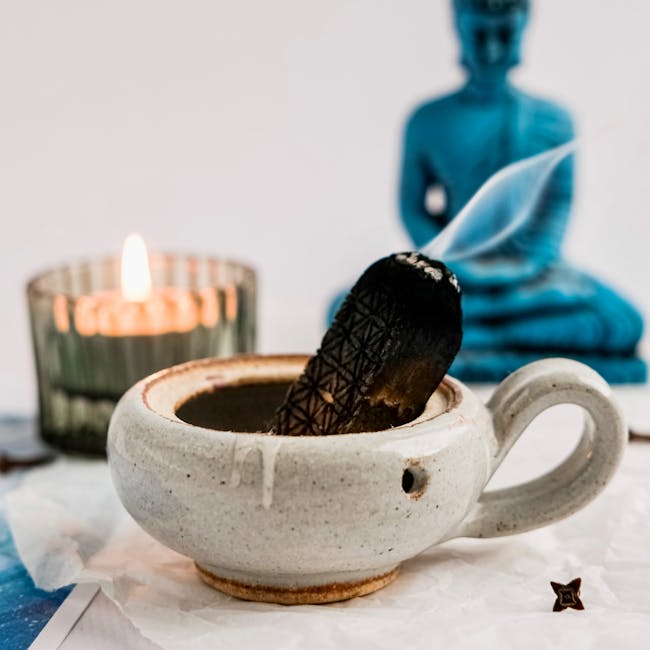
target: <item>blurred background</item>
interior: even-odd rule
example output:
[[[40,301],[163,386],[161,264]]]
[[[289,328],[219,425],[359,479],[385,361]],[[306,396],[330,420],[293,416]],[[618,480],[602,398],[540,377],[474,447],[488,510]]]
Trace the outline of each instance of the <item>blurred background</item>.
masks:
[[[265,352],[314,351],[323,332],[326,304],[335,291],[350,283],[375,258],[409,246],[396,212],[397,177],[403,122],[414,104],[459,85],[462,79],[448,0],[201,0],[114,0],[109,3],[23,1],[0,4],[0,297],[2,301],[0,410],[31,411],[36,403],[24,286],[30,274],[67,261],[118,252],[127,233],[140,231],[152,250],[206,253],[241,259],[254,265],[260,274],[259,349]],[[616,286],[650,317],[650,227],[646,196],[650,166],[650,89],[650,51],[646,36],[650,7],[644,0],[605,4],[584,0],[533,0],[531,25],[524,45],[524,63],[513,78],[525,90],[560,101],[572,110],[583,138],[578,160],[576,198],[566,249],[567,257]]]

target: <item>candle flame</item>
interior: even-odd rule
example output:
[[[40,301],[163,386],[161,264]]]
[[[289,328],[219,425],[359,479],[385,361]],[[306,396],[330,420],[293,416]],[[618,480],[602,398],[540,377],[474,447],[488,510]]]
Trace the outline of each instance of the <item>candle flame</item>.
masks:
[[[122,294],[125,300],[136,302],[143,302],[149,299],[151,295],[152,283],[147,250],[143,238],[139,235],[134,233],[129,235],[124,242],[122,254],[121,277]]]

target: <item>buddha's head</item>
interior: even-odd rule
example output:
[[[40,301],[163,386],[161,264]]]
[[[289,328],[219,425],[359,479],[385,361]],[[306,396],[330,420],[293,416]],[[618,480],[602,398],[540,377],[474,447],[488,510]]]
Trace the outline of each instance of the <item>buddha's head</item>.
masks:
[[[521,39],[529,14],[529,0],[453,0],[455,23],[460,40],[462,57],[460,62],[467,69],[471,79],[477,83],[489,85],[502,83],[506,78],[508,71],[520,62]]]

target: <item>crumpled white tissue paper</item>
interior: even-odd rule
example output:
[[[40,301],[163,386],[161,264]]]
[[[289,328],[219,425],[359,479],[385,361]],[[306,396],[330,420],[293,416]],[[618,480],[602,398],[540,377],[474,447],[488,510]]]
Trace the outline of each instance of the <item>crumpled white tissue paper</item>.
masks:
[[[202,584],[191,561],[161,545],[138,527],[124,510],[114,491],[105,462],[61,460],[48,467],[30,472],[20,487],[6,496],[6,512],[20,555],[37,586],[50,590],[70,583],[96,582],[146,638],[169,650],[232,648],[239,650],[266,648],[354,649],[485,648],[624,648],[647,647],[650,630],[650,445],[639,443],[629,447],[621,469],[606,491],[584,510],[552,526],[518,536],[489,540],[455,540],[428,551],[405,564],[396,582],[374,594],[338,604],[293,607],[237,601]],[[548,581],[566,582],[580,575],[585,611],[551,612],[555,597]]]

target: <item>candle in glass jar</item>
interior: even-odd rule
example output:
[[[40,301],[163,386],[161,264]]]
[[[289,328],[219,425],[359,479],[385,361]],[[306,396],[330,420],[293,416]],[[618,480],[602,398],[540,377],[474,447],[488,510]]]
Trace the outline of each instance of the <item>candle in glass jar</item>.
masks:
[[[149,255],[141,237],[133,234],[126,239],[121,258],[70,265],[38,276],[29,283],[28,293],[39,384],[39,409],[42,435],[49,442],[66,449],[103,454],[108,422],[116,402],[129,387],[140,379],[160,369],[197,358],[253,352],[255,335],[255,273],[251,268],[235,262],[191,256]]]

